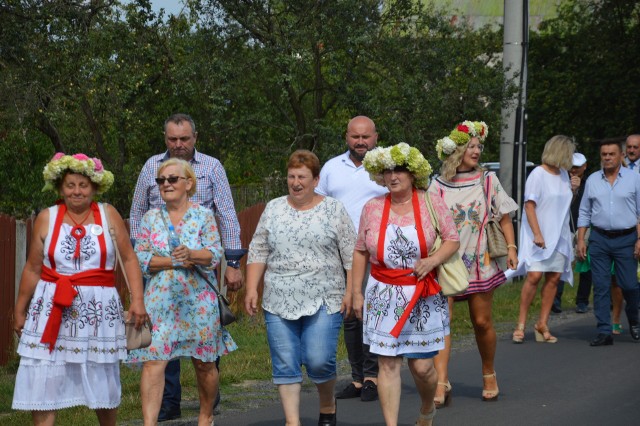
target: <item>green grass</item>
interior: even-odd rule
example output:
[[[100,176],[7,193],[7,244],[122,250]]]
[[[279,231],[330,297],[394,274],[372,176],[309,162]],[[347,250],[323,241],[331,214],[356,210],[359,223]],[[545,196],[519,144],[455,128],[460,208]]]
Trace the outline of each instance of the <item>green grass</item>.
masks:
[[[240,348],[222,359],[221,389],[226,398],[242,397],[243,388],[235,385],[247,381],[271,380],[271,365],[263,318],[259,315],[252,318],[240,315],[240,320],[227,328]],[[4,426],[20,426],[31,423],[30,413],[11,410],[14,382],[19,358],[15,355],[8,365],[0,368],[0,423]],[[499,287],[494,294],[493,319],[499,332],[513,329],[517,321],[521,281]],[[139,393],[140,371],[123,366],[121,370],[122,391],[123,395],[118,414],[118,423],[142,418],[140,397]],[[183,416],[196,415],[198,398],[194,371],[189,360],[183,360],[181,380],[183,387],[183,401],[191,401],[183,411]],[[69,408],[58,413],[57,424],[72,424],[75,426],[96,425],[96,418],[92,411],[83,407]],[[464,302],[455,303],[452,330],[454,348],[457,337],[473,334],[472,324],[469,319],[468,304]],[[563,298],[565,307],[573,306],[576,291],[575,287],[566,286]],[[346,350],[341,336],[338,351],[338,360],[346,359]],[[539,297],[537,297],[529,312],[534,319],[539,311]]]

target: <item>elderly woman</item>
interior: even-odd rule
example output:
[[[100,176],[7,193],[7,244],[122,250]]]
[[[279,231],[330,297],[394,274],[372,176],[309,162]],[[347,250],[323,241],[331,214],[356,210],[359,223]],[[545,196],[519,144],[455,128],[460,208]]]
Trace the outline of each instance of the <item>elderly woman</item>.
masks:
[[[21,358],[16,380],[12,409],[32,411],[33,424],[54,425],[57,410],[82,405],[95,410],[100,425],[115,425],[117,410],[121,400],[119,361],[126,359],[126,342],[122,303],[114,284],[115,249],[107,228],[114,228],[118,245],[131,286],[131,305],[129,311],[139,328],[147,318],[142,297],[142,277],[122,218],[111,205],[94,203],[94,197],[107,191],[113,183],[113,175],[104,169],[100,160],[81,154],[71,156],[57,153],[44,169],[45,189],[57,192],[62,199],[55,205],[41,212],[36,218],[28,258],[22,274],[14,316],[14,329],[19,338],[18,351]]]
[[[287,180],[289,195],[270,201],[265,208],[250,245],[247,266],[245,308],[251,316],[257,314],[259,281],[264,275],[264,291],[262,301],[272,362],[273,380],[278,388],[288,426],[298,426],[300,422],[299,404],[302,378],[301,365],[305,365],[309,377],[317,387],[320,403],[319,426],[336,425],[336,407],[334,393],[336,377],[336,356],[338,336],[344,315],[349,315],[351,310],[351,266],[355,237],[355,230],[346,210],[340,201],[314,193],[319,180],[320,165],[317,157],[308,150],[298,150],[291,155],[288,164]]]
[[[469,286],[463,294],[449,300],[450,315],[454,314],[452,300],[466,300],[482,363],[483,388],[482,401],[497,401],[499,392],[494,366],[496,347],[496,333],[492,320],[493,291],[507,280],[497,261],[489,256],[485,226],[494,216],[498,220],[506,240],[508,249],[507,266],[515,270],[518,264],[513,225],[509,214],[517,210],[518,206],[504,191],[495,173],[483,171],[479,163],[488,133],[488,126],[483,122],[465,121],[456,126],[449,136],[439,140],[436,146],[438,157],[443,161],[440,176],[433,181],[429,189],[430,193],[440,196],[451,211],[460,237],[459,253],[469,272]],[[451,339],[448,335],[445,340],[445,348],[434,359],[438,377],[438,387],[434,401],[438,409],[449,404],[451,395],[451,386],[448,376],[448,365],[451,347]]]
[[[195,369],[200,403],[198,426],[213,425],[213,402],[218,390],[218,372],[214,363],[221,355],[225,355],[237,348],[228,332],[221,326],[216,295],[201,276],[195,273],[194,268],[199,267],[212,283],[216,282],[215,269],[221,257],[222,250],[215,220],[212,211],[188,200],[195,193],[197,179],[191,166],[184,160],[173,158],[163,162],[158,170],[156,181],[160,188],[160,195],[167,205],[147,211],[141,222],[135,249],[143,272],[149,277],[144,296],[145,301],[152,323],[152,343],[148,348],[131,351],[128,361],[133,363],[144,362],[141,380],[142,411],[145,425],[156,425],[164,387],[164,371],[169,361],[181,357],[187,357],[191,359]],[[174,248],[170,234],[174,234],[179,240]]]
[[[403,358],[407,358],[409,367],[421,397],[421,405],[416,426],[431,425],[435,414],[434,397],[437,380],[433,358],[444,346],[444,337],[449,334],[449,318],[446,298],[442,296],[435,274],[437,266],[444,262],[459,248],[459,237],[448,209],[440,197],[425,194],[431,167],[420,152],[404,142],[389,148],[377,148],[367,153],[363,163],[372,179],[389,190],[389,194],[373,198],[366,203],[362,211],[353,262],[353,282],[362,282],[367,263],[371,262],[371,273],[364,296],[359,286],[354,287],[353,305],[358,317],[363,319],[364,341],[378,357],[379,366],[378,387],[379,397],[386,425],[397,426],[401,391],[400,375]],[[426,202],[431,202],[437,217],[443,243],[437,251],[429,253],[437,237]]]
[[[517,271],[512,275],[527,274],[521,292],[518,323],[512,337],[513,343],[523,343],[528,310],[536,294],[538,285],[544,273],[545,279],[541,292],[541,303],[539,319],[534,326],[536,342],[556,343],[558,339],[549,332],[548,321],[550,312],[557,289],[557,285],[560,280],[573,284],[573,273],[571,264],[573,257],[572,237],[570,230],[570,206],[573,194],[580,183],[571,180],[567,171],[572,168],[572,159],[575,147],[572,139],[566,136],[556,135],[546,142],[542,155],[542,165],[535,168],[526,181],[524,198],[525,202],[523,220],[520,233],[520,247],[519,256],[520,262]]]

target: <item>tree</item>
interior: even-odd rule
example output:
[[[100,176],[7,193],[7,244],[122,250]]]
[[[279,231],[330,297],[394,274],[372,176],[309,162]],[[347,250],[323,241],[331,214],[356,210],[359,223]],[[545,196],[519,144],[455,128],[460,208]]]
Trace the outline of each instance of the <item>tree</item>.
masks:
[[[637,0],[570,0],[560,5],[556,19],[543,22],[540,32],[532,34],[530,56],[530,82],[528,107],[529,119],[529,157],[536,161],[540,158],[544,143],[555,134],[565,134],[575,137],[579,148],[593,160],[597,157],[597,147],[591,142],[612,137],[624,138],[627,134],[640,131],[640,70],[636,65],[640,60],[640,28],[639,24],[640,4]]]

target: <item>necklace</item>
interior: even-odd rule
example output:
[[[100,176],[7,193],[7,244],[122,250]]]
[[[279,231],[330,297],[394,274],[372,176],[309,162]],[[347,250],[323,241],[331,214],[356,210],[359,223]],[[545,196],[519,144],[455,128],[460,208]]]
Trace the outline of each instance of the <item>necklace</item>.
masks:
[[[76,247],[74,253],[74,258],[80,258],[80,241],[84,238],[86,234],[86,230],[82,224],[83,224],[92,212],[90,208],[87,214],[80,222],[76,222],[71,215],[71,214],[67,209],[67,215],[71,220],[75,226],[72,227],[70,235],[76,239]]]
[[[405,201],[401,202],[397,202],[392,199],[392,204],[397,205],[405,205],[412,201],[412,197],[411,197]]]

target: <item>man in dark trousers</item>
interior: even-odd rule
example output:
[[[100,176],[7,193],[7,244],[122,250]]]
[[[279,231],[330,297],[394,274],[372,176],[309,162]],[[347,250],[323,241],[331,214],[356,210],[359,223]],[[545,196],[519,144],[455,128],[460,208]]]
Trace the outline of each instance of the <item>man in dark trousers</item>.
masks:
[[[617,283],[622,290],[626,305],[625,309],[629,323],[630,334],[634,341],[640,341],[640,326],[638,322],[638,306],[640,295],[636,276],[638,260],[640,256],[640,175],[627,168],[622,166],[624,156],[621,143],[605,139],[600,145],[600,156],[602,169],[590,175],[587,180],[580,208],[578,227],[577,255],[580,260],[586,259],[587,250],[585,239],[586,230],[590,226],[589,251],[594,291],[594,313],[597,320],[598,335],[591,341],[590,346],[613,345],[610,305],[611,287],[611,263],[615,262],[615,272]]]

